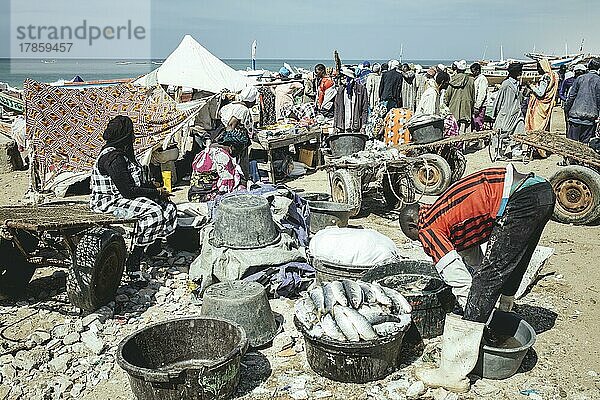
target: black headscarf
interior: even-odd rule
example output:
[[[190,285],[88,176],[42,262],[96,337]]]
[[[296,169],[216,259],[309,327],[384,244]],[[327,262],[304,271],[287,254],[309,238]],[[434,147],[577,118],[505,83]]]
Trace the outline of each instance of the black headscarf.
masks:
[[[132,162],[135,158],[133,148],[133,142],[134,138],[133,129],[133,121],[127,116],[119,115],[110,120],[103,134],[103,138],[106,142],[104,148],[109,147],[113,147],[122,151]]]

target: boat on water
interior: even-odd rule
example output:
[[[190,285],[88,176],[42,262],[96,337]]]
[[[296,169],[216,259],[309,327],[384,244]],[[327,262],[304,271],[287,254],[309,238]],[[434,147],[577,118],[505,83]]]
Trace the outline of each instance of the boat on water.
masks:
[[[41,63],[48,64],[52,64],[56,63],[56,60],[52,59],[54,60],[41,60],[40,59]]]

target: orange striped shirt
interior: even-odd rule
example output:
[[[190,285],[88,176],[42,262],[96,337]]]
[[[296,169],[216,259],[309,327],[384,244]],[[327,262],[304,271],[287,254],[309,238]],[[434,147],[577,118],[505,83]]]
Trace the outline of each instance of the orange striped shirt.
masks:
[[[419,239],[423,246],[425,251],[437,263],[445,255],[453,250],[461,251],[484,242],[489,238],[496,218],[507,197],[507,184],[509,191],[512,184],[512,165],[507,167],[485,169],[464,178],[454,184],[430,206],[421,206],[419,213]],[[508,168],[510,168],[510,176],[506,180]]]

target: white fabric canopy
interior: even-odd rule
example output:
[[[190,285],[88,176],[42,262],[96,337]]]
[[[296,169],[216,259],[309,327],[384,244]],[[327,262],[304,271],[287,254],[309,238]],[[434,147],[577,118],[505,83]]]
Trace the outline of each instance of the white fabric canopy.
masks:
[[[187,87],[210,92],[217,93],[224,89],[236,92],[251,84],[249,79],[227,65],[207,50],[190,35],[186,35],[178,46],[163,63],[158,69],[137,80],[136,84],[148,86],[148,83],[153,81],[154,75],[159,84]]]

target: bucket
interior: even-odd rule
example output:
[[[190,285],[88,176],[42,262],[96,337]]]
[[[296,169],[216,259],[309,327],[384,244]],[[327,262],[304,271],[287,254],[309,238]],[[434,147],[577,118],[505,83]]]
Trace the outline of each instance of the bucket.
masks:
[[[524,357],[530,348],[534,345],[536,338],[535,330],[528,323],[515,313],[509,313],[495,310],[488,325],[489,330],[497,336],[506,337],[516,345],[505,348],[501,347],[495,347],[485,344],[481,347],[478,361],[472,373],[478,376],[488,379],[505,379],[514,375],[520,367]]]
[[[377,282],[384,286],[392,288],[402,294],[412,306],[412,322],[422,339],[435,337],[441,335],[443,331],[446,314],[454,309],[455,300],[450,287],[443,283],[433,265],[429,261],[407,260],[373,267],[362,276],[362,280],[368,282]],[[408,286],[419,280],[429,282],[423,291],[406,290]],[[415,331],[411,329],[408,334]]]
[[[214,318],[184,317],[153,324],[135,332],[121,341],[118,348],[117,359],[118,365],[127,372],[131,388],[136,399],[141,400],[177,400],[182,399],[199,400],[228,399],[234,394],[240,379],[240,362],[248,346],[246,335],[242,328],[231,322]]]
[[[331,199],[331,195],[327,193],[315,192],[307,192],[303,193],[299,193],[299,196],[308,202],[317,201],[330,201]]]
[[[365,149],[366,142],[368,137],[366,135],[358,133],[339,133],[341,134],[330,135],[327,139],[333,157],[337,158],[338,157],[349,156]]]
[[[319,338],[315,338],[307,334],[303,325],[294,316],[294,322],[299,332],[303,334],[305,340],[307,360],[310,366],[316,373],[329,379],[341,382],[364,383],[382,379],[396,370],[399,364],[401,346],[404,335],[403,331],[390,336],[371,341],[351,342],[342,342]]]
[[[321,283],[344,279],[359,280],[367,270],[368,270],[373,266],[354,266],[331,262],[322,260],[317,258],[313,258],[312,265],[316,271],[316,279],[317,283]]]
[[[408,127],[409,131],[411,135],[411,139],[413,143],[424,144],[434,142],[443,139],[444,125],[444,119],[440,119],[431,120],[424,123],[419,123]]]
[[[226,319],[240,325],[245,331],[250,346],[259,347],[271,342],[277,331],[277,325],[263,286],[256,282],[234,281],[228,281],[215,284],[208,287],[204,294],[201,315],[208,317],[213,317]]]
[[[269,203],[264,197],[257,195],[243,194],[229,196],[223,199],[217,207],[214,228],[212,235],[209,239],[210,244],[215,247],[224,247],[236,249],[252,249],[265,247],[280,241],[280,233],[273,219]]]
[[[329,226],[346,227],[348,226],[348,220],[352,213],[353,207],[349,204],[326,201],[309,201],[308,203],[310,214],[310,230],[313,234]]]

